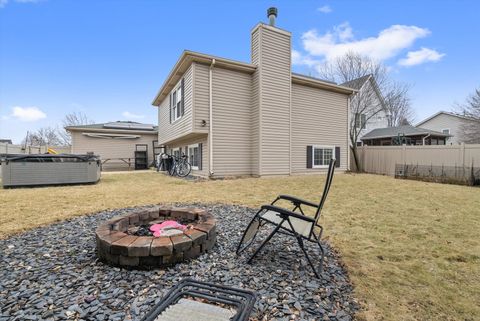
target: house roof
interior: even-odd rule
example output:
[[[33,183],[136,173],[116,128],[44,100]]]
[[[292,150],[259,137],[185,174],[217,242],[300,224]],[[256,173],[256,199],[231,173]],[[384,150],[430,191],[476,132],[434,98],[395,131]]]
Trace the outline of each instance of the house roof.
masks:
[[[395,137],[399,135],[410,136],[426,135],[430,135],[443,137],[450,137],[451,135],[423,128],[416,127],[409,125],[404,126],[381,128],[374,129],[363,136],[360,140],[375,139],[382,138]]]
[[[115,122],[101,123],[84,125],[66,126],[65,129],[70,131],[83,130],[90,130],[114,132],[119,131],[143,132],[156,133],[159,127],[152,124],[146,124],[137,122],[129,121],[117,121]]]
[[[361,89],[366,82],[372,77],[374,77],[370,74],[345,82],[340,85],[343,86],[359,90],[360,89]]]
[[[256,71],[257,66],[253,64],[238,61],[192,51],[185,50],[180,57],[167,77],[151,104],[158,107],[162,101],[179,81],[192,62],[196,62],[206,64],[211,64],[214,59],[215,61],[215,65],[223,68],[235,70],[251,74]],[[352,88],[336,84],[332,82],[300,74],[292,73],[292,82],[296,82],[326,89],[340,92],[348,94],[355,92]]]
[[[292,72],[291,74],[292,82],[295,83],[314,87],[346,94],[351,94],[357,91],[356,89],[350,88],[342,85],[338,85],[333,82],[321,79]]]
[[[0,143],[3,143],[12,144],[12,140],[10,139],[0,139]]]
[[[439,111],[431,116],[416,124],[417,127],[438,116],[442,114],[449,116],[455,117],[467,120],[477,121],[479,120],[466,116],[462,115],[444,111]]]

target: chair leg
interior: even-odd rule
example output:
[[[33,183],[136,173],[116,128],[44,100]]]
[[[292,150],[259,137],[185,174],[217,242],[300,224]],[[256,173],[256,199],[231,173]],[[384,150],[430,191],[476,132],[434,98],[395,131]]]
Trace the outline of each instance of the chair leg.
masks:
[[[248,259],[247,263],[251,263],[251,262],[253,259],[260,251],[273,236],[280,228],[283,221],[282,222],[275,227],[275,228],[263,242],[255,251],[252,256]]]
[[[312,262],[304,246],[304,245],[303,241],[301,237],[298,236],[296,237],[300,247],[304,254],[315,275],[318,278],[320,278],[320,276],[317,271]],[[322,259],[321,262],[323,262]]]

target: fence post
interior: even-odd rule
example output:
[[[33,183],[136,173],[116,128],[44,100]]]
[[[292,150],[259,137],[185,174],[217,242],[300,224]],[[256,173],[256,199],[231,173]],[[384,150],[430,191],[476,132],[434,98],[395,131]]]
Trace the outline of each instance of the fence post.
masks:
[[[465,144],[463,141],[460,146],[460,159],[462,166],[465,166]]]

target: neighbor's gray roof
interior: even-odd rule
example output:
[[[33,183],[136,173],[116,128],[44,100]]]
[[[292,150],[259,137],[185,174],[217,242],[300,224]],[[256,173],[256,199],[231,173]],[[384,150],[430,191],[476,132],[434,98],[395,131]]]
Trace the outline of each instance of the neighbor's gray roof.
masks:
[[[447,137],[452,136],[447,134],[423,128],[420,128],[408,125],[404,126],[395,127],[379,128],[375,129],[369,132],[362,137],[361,136],[361,140],[382,138],[395,137],[399,135],[409,136],[426,135],[430,134],[434,136]]]
[[[10,139],[0,139],[0,143],[3,143],[12,144],[12,140]]]
[[[342,86],[351,88],[359,90],[372,75],[369,74],[346,82],[340,85]]]
[[[436,117],[442,114],[449,116],[465,119],[465,120],[478,121],[478,119],[477,119],[463,115],[454,113],[452,112],[440,111],[438,112],[416,124],[416,126],[419,126]]]
[[[159,127],[152,124],[147,124],[129,121],[117,121],[115,122],[100,123],[84,125],[67,126],[64,128],[69,129],[100,129],[117,130],[121,130],[144,131],[157,131]],[[153,128],[154,129],[145,128],[139,129],[141,128],[135,128],[135,125],[146,126],[152,126]],[[126,127],[118,128],[114,128],[110,125],[114,125],[117,124],[122,125]],[[132,125],[131,126],[134,128],[129,128],[125,126]]]

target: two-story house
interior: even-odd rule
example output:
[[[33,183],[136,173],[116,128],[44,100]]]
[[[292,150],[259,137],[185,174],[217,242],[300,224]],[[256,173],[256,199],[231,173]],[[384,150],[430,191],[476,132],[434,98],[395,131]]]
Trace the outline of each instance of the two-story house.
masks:
[[[357,133],[357,145],[361,145],[363,136],[375,129],[389,127],[387,110],[384,99],[374,76],[370,74],[349,81],[342,84],[342,86],[352,88],[358,91],[356,94],[351,96],[350,111],[350,126],[354,126]],[[357,102],[358,99],[362,100],[361,102]]]
[[[450,135],[445,144],[452,144],[469,143],[469,137],[465,137],[464,132],[462,127],[468,123],[477,123],[480,121],[465,116],[449,112],[444,111],[440,111],[420,122],[416,126],[444,133]]]
[[[339,171],[346,170],[348,165],[348,101],[353,89],[291,72],[291,33],[275,26],[275,15],[270,15],[270,24],[259,23],[251,30],[251,61],[247,63],[185,50],[165,81],[152,104],[158,107],[158,143],[166,148],[167,152],[178,155],[186,153],[193,168],[193,174],[214,177],[287,175],[325,172],[331,157],[336,158]]]

